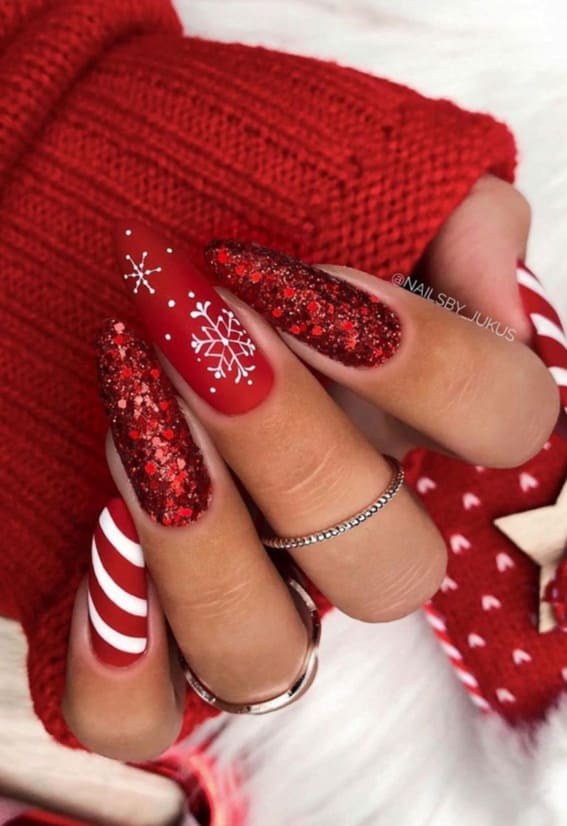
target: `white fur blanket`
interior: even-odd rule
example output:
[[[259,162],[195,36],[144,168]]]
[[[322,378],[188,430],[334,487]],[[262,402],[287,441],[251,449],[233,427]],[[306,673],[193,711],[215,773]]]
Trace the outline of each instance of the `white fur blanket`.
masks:
[[[495,722],[480,718],[457,682],[420,615],[383,626],[363,626],[335,612],[325,620],[319,679],[305,701],[281,713],[263,718],[231,720],[218,739],[216,749],[226,761],[237,760],[250,774],[248,826],[514,826],[559,826],[567,823],[567,705],[554,714],[533,747],[524,746],[515,734]],[[522,150],[518,185],[533,203],[534,225],[528,263],[544,280],[560,311],[567,317],[565,242],[567,193],[567,7],[562,0],[429,0],[397,0],[396,4],[385,0],[176,0],[188,33],[273,47],[332,59],[414,86],[426,94],[451,98],[467,107],[491,111],[512,125]]]

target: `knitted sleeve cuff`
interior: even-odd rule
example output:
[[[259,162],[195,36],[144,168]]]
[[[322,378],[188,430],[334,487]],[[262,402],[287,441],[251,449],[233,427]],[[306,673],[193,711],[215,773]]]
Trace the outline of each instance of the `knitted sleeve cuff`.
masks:
[[[0,420],[2,531],[0,607],[18,616],[28,637],[30,686],[36,710],[53,736],[76,746],[60,715],[68,628],[74,592],[86,567],[91,533],[99,510],[113,493],[102,454],[105,424],[97,397],[92,343],[101,320],[111,314],[130,319],[133,312],[114,272],[110,227],[122,216],[136,214],[199,253],[215,235],[255,240],[313,261],[337,261],[386,277],[395,271],[410,272],[446,218],[480,176],[489,171],[511,181],[515,159],[514,142],[507,128],[489,116],[465,112],[447,101],[431,101],[402,86],[329,63],[244,46],[181,38],[179,24],[168,0],[23,0],[0,11],[0,84],[3,91],[0,222],[3,229],[2,301],[0,327],[4,352]],[[209,708],[189,694],[184,733],[209,714]]]

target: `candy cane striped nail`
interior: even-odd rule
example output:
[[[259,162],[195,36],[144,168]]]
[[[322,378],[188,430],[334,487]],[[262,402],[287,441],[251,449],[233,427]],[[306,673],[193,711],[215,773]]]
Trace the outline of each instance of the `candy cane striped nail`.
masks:
[[[88,583],[88,611],[92,646],[98,658],[105,664],[121,667],[135,662],[146,649],[148,619],[147,582],[144,558],[133,521],[123,500],[115,497],[102,511],[92,540],[91,561]]]

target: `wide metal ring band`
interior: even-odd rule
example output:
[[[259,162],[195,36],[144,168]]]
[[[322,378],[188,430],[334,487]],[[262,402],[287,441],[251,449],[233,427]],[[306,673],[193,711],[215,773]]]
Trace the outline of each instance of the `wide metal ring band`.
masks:
[[[289,537],[271,536],[262,538],[262,543],[267,547],[279,550],[289,550],[301,548],[305,546],[323,542],[332,539],[349,531],[365,522],[386,506],[400,490],[404,481],[404,471],[401,465],[395,458],[387,456],[393,470],[393,476],[388,486],[376,500],[362,510],[346,520],[338,524],[315,533],[296,537]]]
[[[277,696],[261,702],[242,704],[237,704],[225,701],[213,694],[211,690],[201,682],[186,664],[185,669],[185,675],[188,683],[201,699],[210,705],[220,710],[235,714],[251,714],[256,715],[263,714],[277,710],[286,706],[298,699],[309,689],[316,675],[318,661],[317,657],[321,631],[320,617],[316,606],[308,593],[300,582],[288,574],[284,578],[290,590],[309,632],[309,642],[300,675],[289,689]]]

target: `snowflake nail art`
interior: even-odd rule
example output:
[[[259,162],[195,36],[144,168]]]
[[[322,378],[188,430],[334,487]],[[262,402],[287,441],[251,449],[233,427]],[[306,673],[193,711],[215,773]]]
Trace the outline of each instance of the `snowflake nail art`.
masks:
[[[142,284],[152,295],[157,291],[153,288],[147,278],[155,273],[163,272],[161,267],[150,268],[146,268],[146,260],[148,255],[148,251],[143,251],[140,262],[136,263],[130,254],[126,254],[125,257],[132,267],[132,272],[124,274],[124,280],[135,279],[134,294],[137,294]]]
[[[131,222],[116,230],[116,245],[120,260],[128,262],[131,271],[123,274],[124,280],[132,285],[132,291],[141,317],[154,342],[189,386],[217,410],[232,415],[246,412],[254,408],[269,394],[273,381],[273,374],[268,361],[252,339],[235,312],[218,294],[212,285],[189,258],[146,226]]]
[[[204,356],[212,361],[212,365],[207,367],[208,371],[213,373],[215,379],[224,379],[232,375],[236,384],[245,378],[248,385],[253,385],[253,379],[248,377],[256,369],[252,359],[256,351],[256,347],[233,311],[228,309],[223,309],[217,317],[213,318],[211,312],[211,301],[196,303],[196,309],[190,313],[193,319],[203,318],[200,335],[193,332],[191,345],[196,354],[203,352]]]

